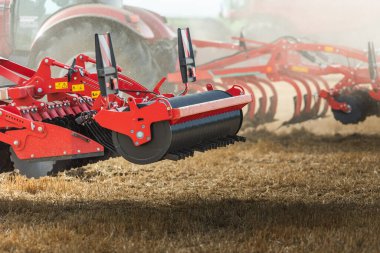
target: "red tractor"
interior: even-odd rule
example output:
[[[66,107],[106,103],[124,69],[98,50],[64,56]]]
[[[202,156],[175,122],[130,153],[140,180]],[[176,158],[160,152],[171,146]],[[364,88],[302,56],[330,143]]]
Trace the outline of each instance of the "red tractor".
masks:
[[[113,32],[115,41],[115,53],[119,55],[120,63],[125,68],[125,73],[139,81],[152,87],[160,78],[175,67],[176,60],[175,41],[175,34],[166,26],[164,18],[150,11],[144,9],[123,5],[122,0],[0,0],[0,55],[4,57],[11,57],[19,62],[26,58],[30,67],[36,67],[42,58],[48,55],[62,62],[69,64],[77,54],[84,53],[94,57],[93,46],[93,34],[98,33]],[[54,70],[55,74],[61,74],[58,70]],[[145,71],[141,71],[140,67],[144,66]]]

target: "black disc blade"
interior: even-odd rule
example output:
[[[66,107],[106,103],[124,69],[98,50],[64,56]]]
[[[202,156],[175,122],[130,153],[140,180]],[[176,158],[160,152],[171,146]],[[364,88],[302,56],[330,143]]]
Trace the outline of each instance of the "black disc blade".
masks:
[[[57,161],[37,161],[27,160],[29,161],[19,159],[16,155],[12,148],[11,150],[10,148],[11,155],[10,157],[14,165],[15,169],[19,170],[20,174],[25,176],[28,178],[34,178],[36,179],[50,175],[50,173],[54,170],[54,166],[56,162]]]
[[[124,158],[129,161],[133,163],[142,165],[147,164],[153,163],[161,160],[167,153],[171,144],[172,139],[172,135],[169,122],[164,121],[152,124],[151,129],[152,136],[151,137],[151,141],[143,145],[139,146],[135,146],[131,139],[127,136],[116,132],[112,132],[112,139],[115,147],[118,153]]]

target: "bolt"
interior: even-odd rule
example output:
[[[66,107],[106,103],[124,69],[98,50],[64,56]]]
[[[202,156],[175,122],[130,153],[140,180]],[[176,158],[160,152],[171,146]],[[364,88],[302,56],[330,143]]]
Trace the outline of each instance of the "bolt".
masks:
[[[83,59],[83,57],[84,56],[80,55],[80,59]]]
[[[67,152],[65,151],[62,153],[65,155],[67,155]]]
[[[31,154],[31,158],[34,158],[34,154]]]
[[[142,125],[141,128],[144,129],[145,129],[145,125]]]
[[[37,128],[38,132],[41,132],[42,134],[43,130],[43,127],[39,127]]]
[[[147,140],[150,141],[151,139],[151,137],[147,137]]]
[[[98,148],[97,147],[97,151],[100,151],[102,149]]]
[[[47,59],[45,59],[45,63],[49,63],[49,60]]]
[[[21,143],[17,140],[15,140],[13,144],[16,146],[17,146]]]
[[[142,131],[138,131],[140,132],[137,132],[136,136],[138,139],[142,139],[144,137],[144,133]]]
[[[138,144],[139,146],[139,142],[135,142],[136,147]]]
[[[77,80],[77,77],[74,77],[74,80]]]
[[[131,130],[130,133],[133,134],[134,132],[134,130]]]
[[[52,87],[51,85],[48,86],[50,90]]]
[[[76,151],[79,153],[81,153],[81,150]]]
[[[43,91],[43,89],[42,88],[38,88],[37,91],[38,93],[42,93]]]
[[[349,105],[347,105],[347,113],[352,113],[352,107]]]
[[[41,108],[42,107],[46,105],[43,103],[40,104]]]
[[[136,92],[136,95],[139,96],[140,94],[140,92]]]

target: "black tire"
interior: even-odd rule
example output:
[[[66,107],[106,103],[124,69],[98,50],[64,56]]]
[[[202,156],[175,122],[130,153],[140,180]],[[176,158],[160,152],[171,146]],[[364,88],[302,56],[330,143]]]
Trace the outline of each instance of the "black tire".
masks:
[[[339,95],[336,99],[339,102],[344,102],[348,104],[351,108],[351,113],[346,113],[342,111],[338,110],[332,110],[334,118],[338,121],[345,125],[352,124],[357,124],[364,121],[367,117],[371,115],[373,110],[371,98],[369,96],[367,92],[358,90],[348,94]]]
[[[34,48],[29,62],[32,67],[36,68],[40,62],[45,57],[50,57],[64,63],[70,64],[73,58],[82,53],[92,54],[90,56],[95,57],[94,48],[94,33],[102,33],[111,32],[116,59],[117,63],[123,68],[123,73],[139,82],[148,88],[152,88],[158,81],[174,68],[175,64],[175,49],[173,41],[161,41],[149,46],[146,40],[120,24],[106,21],[102,19],[86,19],[82,18],[65,25],[62,29],[56,29],[47,33],[42,38],[46,39],[39,44],[40,49]],[[61,70],[55,70],[52,75],[58,75]],[[158,59],[154,56],[160,55]]]
[[[14,170],[13,162],[11,161],[10,157],[11,153],[10,155],[9,145],[2,143],[0,143],[0,173],[9,172]]]

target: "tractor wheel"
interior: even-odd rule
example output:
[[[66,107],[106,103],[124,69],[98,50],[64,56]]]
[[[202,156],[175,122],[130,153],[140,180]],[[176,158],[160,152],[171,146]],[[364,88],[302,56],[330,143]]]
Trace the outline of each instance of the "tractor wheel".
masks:
[[[13,168],[13,163],[10,158],[10,156],[9,145],[2,143],[0,143],[0,173],[8,172],[13,171],[14,167]]]
[[[54,167],[55,161],[27,161],[19,159],[13,150],[14,149],[10,149],[10,159],[14,165],[14,169],[17,169],[21,175],[23,175],[29,178],[34,178],[36,179],[47,176],[52,170]]]
[[[365,120],[372,110],[371,103],[371,99],[366,91],[355,91],[350,94],[343,94],[337,97],[337,102],[344,102],[348,104],[351,108],[351,113],[346,113],[342,111],[338,110],[332,110],[335,119],[345,125],[352,124],[357,124]]]
[[[120,24],[116,23],[104,22],[104,20],[85,19],[81,19],[66,25],[63,29],[48,32],[41,38],[47,38],[39,44],[41,48],[35,48],[32,52],[29,65],[36,68],[40,62],[44,57],[50,57],[66,64],[70,65],[72,61],[78,54],[83,53],[91,57],[95,58],[95,48],[94,33],[102,33],[111,32],[116,60],[118,64],[122,67],[123,73],[139,82],[148,88],[152,88],[155,84],[171,70],[175,67],[175,44],[171,41],[164,41],[158,42],[152,46],[148,45],[147,41]],[[59,75],[66,74],[65,70],[55,68],[53,75]],[[89,64],[87,67],[94,72],[96,71],[94,64]],[[161,49],[164,53],[160,53],[161,59],[156,59],[155,57]]]

